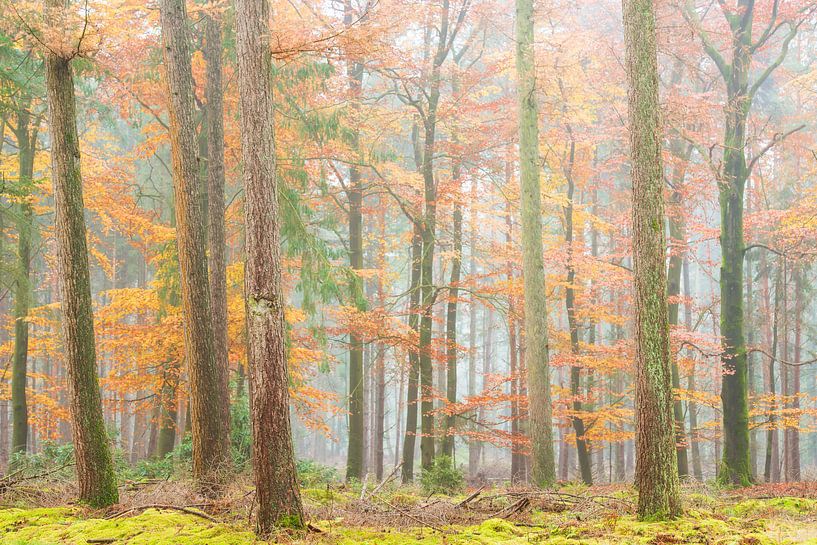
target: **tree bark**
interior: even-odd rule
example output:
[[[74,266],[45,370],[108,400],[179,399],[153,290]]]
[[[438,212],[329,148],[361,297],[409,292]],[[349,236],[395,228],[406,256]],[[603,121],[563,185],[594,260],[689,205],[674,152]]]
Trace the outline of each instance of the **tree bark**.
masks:
[[[541,192],[539,177],[540,161],[539,153],[538,108],[534,53],[533,0],[516,0],[516,71],[519,119],[519,132],[523,273],[525,304],[525,365],[527,372],[529,400],[529,432],[532,448],[532,484],[541,487],[549,487],[555,483],[555,465],[553,444],[550,376],[548,355],[547,309],[542,241]]]
[[[666,254],[664,228],[665,222],[663,192],[663,181],[656,39],[654,6],[652,0],[623,0],[623,11],[625,35],[633,193],[633,253],[636,317],[636,443],[637,454],[635,484],[639,492],[638,515],[640,519],[675,518],[680,512],[680,494],[675,442],[667,299]]]
[[[242,155],[244,170],[246,242],[245,287],[245,301],[247,312],[247,339],[253,435],[253,453],[258,514],[256,523],[258,533],[266,537],[277,525],[301,529],[305,523],[296,473],[289,415],[289,396],[282,283],[280,226],[274,140],[271,49],[270,44],[270,8],[268,0],[237,0],[236,5],[236,29],[241,121]]]
[[[229,465],[229,443],[223,406],[222,371],[217,364],[213,336],[213,323],[205,246],[205,223],[199,191],[199,179],[193,111],[193,87],[187,13],[184,0],[161,0],[160,9],[166,80],[169,98],[170,135],[176,219],[176,232],[181,276],[182,308],[184,321],[185,354],[190,376],[190,400],[189,409],[192,434],[193,466],[193,477],[200,491],[209,495],[215,495],[226,476],[224,471]]]
[[[412,349],[409,353],[409,364],[406,409],[406,424],[405,437],[403,447],[402,483],[409,483],[413,481],[414,473],[414,462],[416,443],[418,415],[419,367],[419,353]],[[410,295],[408,323],[409,327],[414,334],[418,334],[420,292],[419,288],[421,272],[420,266],[422,247],[422,239],[419,226],[415,223],[413,227],[413,234],[411,250],[411,266],[409,291]]]
[[[46,82],[50,121],[52,170],[55,210],[55,232],[62,298],[64,353],[69,378],[70,410],[73,426],[73,439],[80,500],[96,508],[106,507],[119,501],[111,453],[103,417],[97,370],[85,222],[73,76],[69,58],[64,58],[49,50],[46,55]],[[54,17],[54,11],[65,9],[61,0],[47,0],[46,9]]]
[[[225,214],[224,129],[223,119],[224,115],[222,80],[222,56],[223,46],[221,22],[217,15],[207,14],[205,25],[205,45],[203,53],[206,64],[206,88],[207,170],[208,265],[213,331],[213,350],[220,384],[218,400],[225,428],[223,432],[229,438],[230,415],[229,360],[227,328],[227,320]]]
[[[29,335],[28,316],[32,295],[30,282],[31,264],[31,241],[33,226],[33,217],[31,204],[25,195],[19,211],[16,286],[14,304],[14,349],[12,363],[11,392],[12,418],[12,430],[11,453],[26,453],[28,439],[27,370]],[[20,191],[26,194],[32,190],[37,129],[31,127],[30,100],[25,100],[17,114],[17,125],[14,132],[18,148],[18,179]]]
[[[365,433],[364,416],[364,401],[366,394],[363,367],[363,343],[359,336],[353,332],[350,336],[349,361],[349,428],[346,479],[361,481],[364,476],[364,437]],[[349,168],[348,192],[349,262],[351,270],[350,279],[350,302],[357,310],[366,310],[366,302],[362,281],[357,272],[363,268],[363,192],[360,169],[353,163]],[[361,96],[364,67],[347,53],[346,63],[348,91],[351,99],[353,113],[357,113]],[[359,127],[357,119],[353,119],[350,147],[353,152],[358,152],[359,140]],[[347,0],[344,4],[344,26],[349,27],[354,21],[351,2]]]

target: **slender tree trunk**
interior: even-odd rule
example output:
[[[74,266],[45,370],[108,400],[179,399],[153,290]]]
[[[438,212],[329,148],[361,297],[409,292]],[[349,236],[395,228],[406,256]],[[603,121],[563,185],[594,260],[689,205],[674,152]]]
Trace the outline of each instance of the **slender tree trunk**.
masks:
[[[637,457],[635,483],[639,492],[638,515],[640,519],[658,519],[677,516],[681,508],[672,406],[673,402],[667,300],[666,256],[664,226],[663,182],[655,20],[653,0],[623,0],[633,189],[633,253],[636,317],[636,439]]]
[[[771,400],[769,420],[766,438],[766,448],[764,464],[764,477],[766,482],[779,482],[779,467],[777,417],[775,366],[778,349],[778,323],[780,315],[781,290],[784,289],[782,277],[783,268],[779,266],[775,283],[775,298],[771,339],[771,355],[767,369],[768,382],[767,387]]]
[[[477,307],[475,298],[472,296],[469,301],[469,345],[468,368],[468,397],[473,398],[477,391],[476,386],[477,326]],[[470,227],[469,244],[470,248],[469,277],[475,280],[477,272],[476,254],[478,213],[475,208],[476,202],[476,186],[472,181],[471,190]],[[469,438],[468,445],[468,476],[473,479],[477,475],[481,447],[480,442],[473,438]],[[476,412],[471,414],[476,417]]]
[[[676,162],[672,170],[672,191],[670,203],[672,208],[668,219],[671,250],[667,275],[669,324],[671,329],[679,324],[679,312],[682,270],[686,252],[687,236],[684,215],[682,190],[685,178],[687,164],[691,155],[692,147],[684,144],[678,140],[673,140],[671,150]],[[684,478],[689,476],[689,468],[683,404],[680,398],[675,396],[673,407],[675,423],[675,439],[679,477]],[[681,388],[677,354],[672,356],[672,384],[674,389]]]
[[[346,480],[361,480],[364,476],[364,438],[365,434],[364,403],[366,392],[363,368],[363,343],[357,334],[351,332],[349,354],[349,429]],[[349,256],[350,267],[353,271],[350,276],[350,301],[359,310],[365,310],[366,302],[361,279],[356,272],[363,268],[363,192],[360,169],[355,165],[350,165],[349,170],[348,192]],[[347,72],[347,82],[353,113],[357,113],[361,94],[364,71],[361,63],[347,54],[346,64]],[[353,24],[355,18],[351,2],[347,0],[344,4],[344,23],[347,27]],[[356,152],[359,145],[359,129],[358,121],[355,117],[351,137],[350,148]]]
[[[236,5],[236,29],[245,196],[246,252],[245,277],[245,303],[247,311],[247,339],[253,437],[253,454],[258,512],[256,522],[258,534],[266,537],[276,525],[302,529],[305,523],[296,473],[289,414],[289,397],[284,314],[284,302],[282,287],[280,226],[274,140],[271,49],[270,44],[270,7],[267,0],[237,0]]]
[[[693,475],[698,482],[703,481],[703,475],[701,463],[700,446],[696,436],[698,427],[697,416],[698,409],[697,404],[693,401],[689,401],[687,405],[687,411],[689,414],[689,439],[693,470]],[[689,267],[689,263],[688,259],[684,258],[683,263],[683,275],[684,291],[687,301],[684,306],[684,317],[686,330],[691,331],[693,327],[692,320],[692,310],[690,302],[693,297],[690,281]],[[694,393],[696,388],[695,383],[695,370],[694,365],[689,371],[687,379],[687,389]]]
[[[77,131],[74,86],[70,60],[48,50],[46,57],[46,83],[50,120],[52,171],[55,211],[55,231],[62,297],[64,352],[69,379],[70,409],[73,425],[73,439],[80,500],[96,508],[106,507],[119,501],[110,448],[103,417],[96,361],[94,332],[80,163],[79,137]],[[47,18],[56,17],[57,12],[65,8],[61,0],[47,0]]]
[[[180,267],[185,339],[185,358],[188,365],[190,380],[190,399],[189,408],[193,447],[193,476],[200,490],[209,495],[216,494],[225,476],[224,471],[229,464],[229,443],[223,405],[222,370],[216,360],[211,303],[205,247],[205,223],[199,191],[199,179],[193,111],[193,87],[187,13],[184,0],[160,0],[160,11],[167,86],[169,95],[170,133],[176,220],[176,232]]]
[[[419,353],[413,350],[409,354],[409,364],[406,409],[406,428],[403,449],[402,482],[409,483],[413,481],[414,473],[414,462],[416,443],[418,416],[419,364]],[[420,280],[421,272],[420,266],[422,247],[422,239],[419,226],[415,223],[413,227],[413,236],[411,250],[411,266],[409,291],[410,295],[408,323],[413,333],[417,334],[419,321]]]
[[[29,335],[29,328],[27,319],[32,295],[30,282],[31,264],[32,210],[31,203],[25,199],[19,209],[16,284],[14,304],[14,349],[12,363],[11,390],[12,420],[12,432],[11,449],[12,453],[26,453],[28,440],[27,370]],[[14,131],[18,148],[18,169],[20,190],[27,193],[33,190],[33,173],[36,144],[36,128],[32,131],[31,124],[32,120],[29,110],[30,100],[23,100],[24,105],[17,114],[17,126]]]
[[[453,252],[449,294],[446,313],[446,345],[447,379],[446,383],[447,403],[454,405],[457,401],[457,362],[458,358],[457,331],[457,323],[459,296],[459,285],[461,278],[462,248],[462,209],[461,204],[457,203],[453,213]],[[456,415],[451,414],[446,417],[446,428],[442,448],[443,454],[453,458],[456,433]],[[457,185],[460,181],[460,169],[457,163],[452,176]]]
[[[534,53],[533,0],[516,0],[516,74],[518,90],[521,204],[522,214],[521,218],[525,307],[525,320],[526,366],[528,378],[529,406],[529,431],[532,447],[532,484],[541,487],[553,486],[555,480],[555,469],[553,443],[550,375],[548,357],[547,311],[542,240],[541,200],[539,175],[540,163],[539,152],[538,109]]]
[[[567,247],[567,274],[565,292],[565,302],[570,338],[571,354],[573,358],[578,358],[580,354],[579,326],[577,322],[575,292],[576,273],[573,261],[573,241],[574,237],[573,202],[575,185],[572,176],[572,167],[575,156],[575,145],[571,135],[567,162],[568,166],[564,169],[565,176],[568,182],[567,204],[564,208],[565,224],[565,239]],[[583,408],[581,389],[581,376],[582,370],[580,366],[573,364],[570,370],[570,385],[573,413],[571,420],[576,438],[576,448],[582,482],[591,486],[593,482],[591,460],[589,446],[585,434],[585,424],[581,415]],[[568,125],[568,133],[572,132]]]
[[[207,219],[209,288],[212,308],[213,348],[220,386],[218,399],[225,428],[223,432],[229,438],[230,412],[230,378],[227,325],[225,210],[224,137],[223,119],[224,115],[222,80],[222,56],[223,46],[221,22],[217,15],[207,14],[205,25],[205,46],[203,51],[206,64],[207,191]]]

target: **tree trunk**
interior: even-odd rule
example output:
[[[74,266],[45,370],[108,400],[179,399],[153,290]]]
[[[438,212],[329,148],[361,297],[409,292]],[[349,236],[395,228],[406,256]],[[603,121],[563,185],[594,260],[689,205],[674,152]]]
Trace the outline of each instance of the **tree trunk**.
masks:
[[[703,478],[701,463],[700,446],[696,436],[698,427],[697,418],[697,404],[690,400],[687,405],[687,411],[689,414],[689,434],[690,450],[692,459],[693,475],[697,481],[702,482]],[[693,297],[690,281],[689,266],[689,261],[684,257],[683,264],[683,273],[684,293],[688,301],[684,304],[684,318],[687,331],[691,331],[693,327],[692,320],[692,310],[690,302]],[[691,392],[695,392],[695,369],[694,366],[690,369],[687,379],[687,389]]]
[[[350,333],[349,364],[349,429],[346,479],[362,481],[364,474],[364,447],[365,443],[364,404],[366,393],[363,368],[363,343],[357,334]],[[359,310],[365,310],[366,304],[362,280],[356,273],[363,268],[363,192],[360,169],[355,165],[350,165],[349,170],[348,192],[349,261],[352,272],[350,276],[350,300],[352,305]],[[353,113],[357,113],[362,88],[363,72],[363,65],[347,54],[346,64],[347,72],[347,82]],[[357,153],[359,142],[359,127],[357,119],[353,119],[354,127],[351,131],[350,148]],[[354,22],[351,2],[347,0],[344,4],[344,24],[348,27]]]
[[[183,0],[161,0],[160,9],[167,87],[169,95],[170,133],[176,220],[176,231],[181,279],[185,342],[185,358],[188,365],[190,381],[190,400],[189,409],[192,434],[193,466],[193,477],[200,491],[209,495],[216,494],[222,481],[227,477],[225,470],[229,465],[229,441],[223,408],[222,371],[217,364],[213,336],[213,324],[205,247],[205,223],[199,191],[196,142],[193,114],[193,89],[187,13]]]
[[[411,349],[409,353],[409,365],[406,408],[406,428],[403,449],[402,482],[409,483],[413,481],[414,473],[414,462],[416,443],[418,414],[419,366],[419,353]],[[418,334],[419,315],[420,279],[421,273],[420,264],[422,248],[422,239],[419,226],[415,223],[413,227],[413,234],[411,250],[411,266],[409,291],[410,295],[408,323],[411,330],[414,334]]]
[[[11,453],[25,453],[27,449],[28,435],[27,380],[27,366],[29,337],[28,314],[32,295],[30,281],[31,263],[32,209],[30,202],[25,197],[19,210],[16,285],[14,304],[14,349],[12,363],[11,392],[12,418],[12,430]],[[27,195],[33,188],[33,174],[37,129],[31,127],[30,100],[23,100],[24,104],[17,115],[17,126],[14,131],[18,148],[18,178],[20,191]]]
[[[220,386],[218,399],[225,427],[223,433],[229,438],[230,415],[229,360],[227,326],[225,211],[224,134],[223,118],[224,114],[222,80],[222,56],[223,46],[221,21],[214,15],[209,13],[206,17],[204,57],[206,64],[207,191],[207,235],[209,284],[212,309],[213,349]]]
[[[522,250],[525,305],[525,365],[528,377],[529,432],[532,448],[532,482],[535,486],[548,487],[555,483],[555,469],[552,430],[551,392],[548,350],[547,311],[542,240],[541,197],[539,176],[540,162],[539,151],[538,111],[534,51],[533,0],[516,0],[516,69],[519,121]]]
[[[572,175],[572,168],[575,156],[575,143],[571,136],[567,164],[564,171],[568,184],[567,199],[567,204],[564,208],[565,224],[565,239],[567,247],[567,274],[565,292],[565,302],[570,338],[571,354],[573,358],[578,358],[580,354],[579,326],[577,322],[575,304],[575,291],[576,273],[573,261],[573,241],[574,237],[573,206],[573,201],[575,186]],[[591,458],[587,440],[585,436],[585,425],[581,415],[583,408],[581,389],[581,367],[574,363],[570,369],[570,385],[573,414],[571,420],[576,438],[576,447],[581,478],[583,483],[587,485],[593,485]],[[568,133],[572,132],[568,126]]]
[[[680,511],[680,495],[675,440],[667,299],[666,256],[664,229],[663,181],[655,20],[653,0],[623,0],[633,191],[633,253],[636,317],[636,443],[637,455],[635,485],[639,492],[638,515],[640,519],[674,518]]]
[[[691,155],[692,147],[674,139],[671,145],[672,154],[677,162],[672,170],[672,191],[670,203],[672,208],[668,219],[671,250],[667,277],[669,325],[673,328],[679,324],[679,312],[682,270],[685,259],[687,240],[682,191],[685,178],[687,164]],[[675,422],[675,438],[679,478],[689,477],[689,472],[683,403],[676,395],[672,406]],[[677,353],[672,358],[672,384],[674,389],[681,389]]]
[[[280,225],[275,157],[271,72],[272,66],[270,39],[270,8],[267,0],[237,0],[236,5],[236,29],[245,196],[246,251],[245,278],[245,303],[247,311],[247,339],[253,437],[253,452],[256,492],[258,505],[257,532],[266,537],[276,525],[301,529],[305,523],[296,473],[289,415],[289,398],[283,297],[282,288]]]
[[[55,211],[55,230],[62,297],[64,353],[69,379],[70,409],[73,425],[73,439],[80,500],[96,508],[106,507],[119,501],[111,453],[103,417],[96,363],[95,345],[80,161],[79,139],[77,132],[74,86],[70,60],[48,50],[46,57],[46,83],[50,120],[52,171]],[[61,0],[47,0],[48,17],[57,16],[54,12],[65,9]]]

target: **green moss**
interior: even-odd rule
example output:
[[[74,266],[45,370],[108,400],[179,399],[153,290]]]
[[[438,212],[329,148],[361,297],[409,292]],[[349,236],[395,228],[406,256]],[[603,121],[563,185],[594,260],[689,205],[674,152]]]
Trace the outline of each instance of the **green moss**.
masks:
[[[87,539],[117,539],[116,544],[139,545],[169,544],[180,545],[235,545],[256,542],[252,532],[225,524],[217,524],[189,515],[166,511],[148,510],[137,516],[110,520],[95,518],[81,519],[79,511],[68,509],[8,509],[0,511],[0,535],[4,535],[2,542],[33,544],[37,543],[78,545],[87,543]]]

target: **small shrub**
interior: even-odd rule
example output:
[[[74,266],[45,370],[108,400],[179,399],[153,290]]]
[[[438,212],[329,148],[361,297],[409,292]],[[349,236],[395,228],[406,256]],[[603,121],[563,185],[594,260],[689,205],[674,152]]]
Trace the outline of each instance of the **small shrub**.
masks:
[[[335,468],[320,464],[311,460],[298,460],[296,464],[296,468],[300,485],[305,488],[313,488],[324,487],[328,484],[335,483],[340,480],[339,474]]]
[[[449,495],[455,494],[463,490],[465,483],[464,475],[461,469],[457,468],[450,456],[438,456],[434,460],[431,468],[423,471],[421,478],[421,483],[423,490],[426,494],[432,494],[437,493]]]

